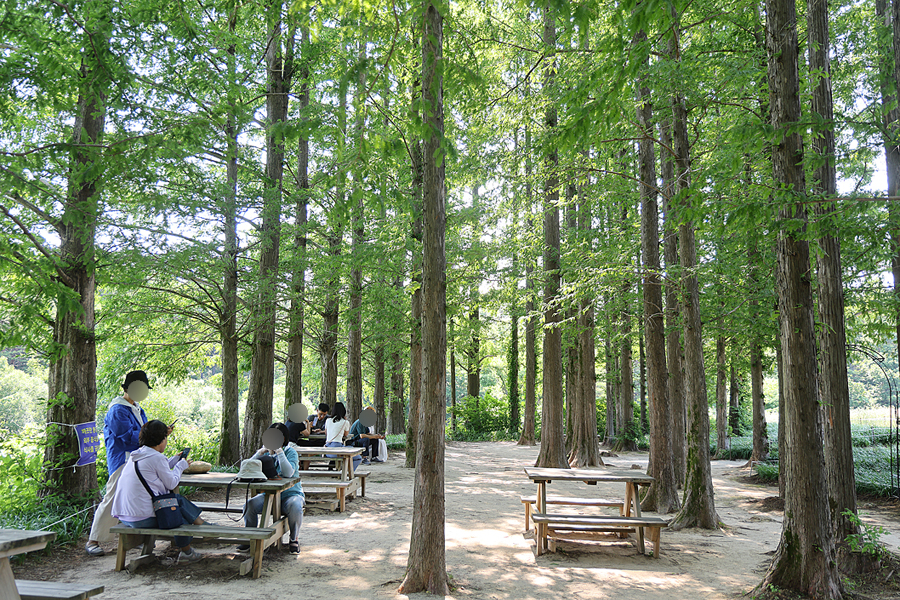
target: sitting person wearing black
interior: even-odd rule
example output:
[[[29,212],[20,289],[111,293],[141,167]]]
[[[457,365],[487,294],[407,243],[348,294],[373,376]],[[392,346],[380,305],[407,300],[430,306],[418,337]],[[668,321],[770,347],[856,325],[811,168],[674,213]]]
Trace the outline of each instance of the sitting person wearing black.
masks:
[[[312,434],[325,434],[325,420],[328,418],[330,409],[329,405],[325,403],[320,403],[317,408],[317,413],[309,419],[310,430]]]
[[[362,464],[370,464],[370,461],[376,463],[383,462],[378,457],[380,440],[385,439],[384,435],[369,433],[369,427],[363,424],[362,419],[357,419],[350,428],[350,437],[347,442],[347,446],[363,447],[365,450],[362,456]],[[370,411],[375,415],[371,408],[366,408]]]

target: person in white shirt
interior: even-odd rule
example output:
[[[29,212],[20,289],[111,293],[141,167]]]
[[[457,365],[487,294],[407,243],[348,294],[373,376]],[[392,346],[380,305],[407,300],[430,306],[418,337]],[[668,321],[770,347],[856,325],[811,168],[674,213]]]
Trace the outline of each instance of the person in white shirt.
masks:
[[[346,410],[342,402],[336,402],[333,407],[330,415],[325,422],[326,440],[325,447],[344,447],[344,438],[349,434],[350,428],[350,424],[346,417]],[[355,470],[362,460],[361,456],[353,456],[353,469]],[[329,458],[336,458],[338,455],[329,455],[324,455]]]
[[[157,528],[157,522],[150,495],[137,474],[136,467],[140,469],[140,474],[155,495],[167,494],[178,485],[182,473],[192,462],[179,456],[167,458],[164,454],[170,429],[163,421],[151,420],[142,427],[139,434],[140,447],[131,453],[122,470],[112,502],[112,515],[128,526],[135,528]],[[177,560],[178,564],[194,562],[201,558],[201,554],[191,548],[191,536],[175,536],[174,541],[181,550]],[[205,522],[200,517],[201,509],[183,497],[179,496],[179,507],[185,524],[201,525]]]

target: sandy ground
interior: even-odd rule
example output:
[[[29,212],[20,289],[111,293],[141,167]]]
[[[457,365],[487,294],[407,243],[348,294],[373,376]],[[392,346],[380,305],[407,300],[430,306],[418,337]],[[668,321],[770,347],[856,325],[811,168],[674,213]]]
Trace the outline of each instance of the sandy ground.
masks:
[[[713,461],[716,506],[725,531],[662,531],[662,556],[659,560],[638,553],[633,543],[578,544],[562,542],[557,553],[534,558],[531,539],[523,536],[524,512],[519,496],[535,494],[535,487],[521,469],[534,464],[539,448],[502,443],[450,443],[446,453],[446,559],[455,598],[528,600],[541,598],[642,599],[705,599],[738,598],[761,580],[778,542],[781,529],[781,511],[771,509],[777,489],[751,482],[741,462]],[[48,559],[30,560],[14,568],[17,577],[105,585],[106,591],[100,598],[172,598],[280,600],[288,596],[328,600],[336,598],[405,598],[396,591],[403,577],[408,553],[412,504],[413,471],[403,468],[403,453],[393,453],[387,464],[371,465],[366,498],[351,500],[345,513],[334,513],[314,508],[307,511],[301,534],[301,555],[267,551],[260,580],[237,576],[238,562],[245,557],[230,547],[198,547],[207,554],[199,564],[178,566],[167,560],[140,568],[135,575],[115,571],[115,542],[105,544],[106,557],[87,558],[79,547]],[[624,484],[569,485],[553,482],[547,491],[555,495],[623,497]],[[900,533],[900,514],[895,507],[860,503],[864,520]],[[626,453],[605,460],[617,469],[646,468],[647,453]],[[891,550],[897,551],[900,537],[892,533],[883,538]],[[172,556],[165,541],[159,541],[155,552]],[[218,523],[227,517],[213,515]]]

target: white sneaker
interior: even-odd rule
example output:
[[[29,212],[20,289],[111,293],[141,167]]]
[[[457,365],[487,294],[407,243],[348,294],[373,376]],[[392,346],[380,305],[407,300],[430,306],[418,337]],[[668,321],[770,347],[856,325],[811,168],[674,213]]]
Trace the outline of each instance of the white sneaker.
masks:
[[[195,550],[191,550],[193,551],[189,554],[184,553],[186,552],[180,551],[177,560],[177,564],[187,564],[199,561],[202,557],[202,554]]]

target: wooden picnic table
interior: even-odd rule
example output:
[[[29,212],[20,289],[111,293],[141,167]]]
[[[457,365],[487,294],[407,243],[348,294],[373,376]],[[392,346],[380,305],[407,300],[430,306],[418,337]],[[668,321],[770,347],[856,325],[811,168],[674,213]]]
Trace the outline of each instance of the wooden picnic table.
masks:
[[[103,592],[104,586],[86,586],[52,582],[15,580],[10,563],[10,557],[21,554],[42,549],[56,537],[56,532],[7,529],[0,529],[0,600],[11,600],[53,599],[80,600]]]
[[[640,471],[607,471],[584,469],[524,468],[525,472],[531,480],[537,484],[536,514],[547,515],[547,484],[556,481],[580,482],[595,486],[599,483],[625,483],[625,495],[620,512],[620,517],[603,517],[604,522],[621,523],[624,529],[634,529],[637,535],[638,550],[643,554],[645,550],[644,539],[644,527],[634,525],[642,519],[638,490],[640,486],[648,486],[653,483],[654,478]],[[535,535],[537,547],[536,552],[539,556],[548,546],[548,524],[536,522]]]
[[[330,447],[321,446],[315,447],[298,446],[294,445],[301,461],[313,458],[326,458],[332,456],[339,462],[340,467],[337,471],[337,478],[328,472],[323,472],[319,475],[309,471],[304,471],[304,477],[320,477],[328,481],[306,481],[304,490],[307,495],[316,493],[320,490],[334,490],[336,500],[326,500],[331,503],[332,509],[337,508],[341,513],[345,510],[347,498],[356,494],[357,490],[362,490],[360,495],[365,496],[365,477],[369,474],[362,471],[358,474],[354,472],[353,463],[353,458],[363,452],[365,448],[344,446]]]
[[[192,535],[208,541],[228,540],[249,541],[251,558],[241,564],[240,569],[241,576],[252,571],[253,578],[260,577],[263,553],[266,548],[273,545],[280,549],[283,535],[288,531],[287,518],[281,514],[281,493],[299,482],[300,477],[289,477],[257,482],[236,482],[234,473],[221,473],[209,472],[201,474],[182,474],[178,486],[189,486],[204,489],[223,489],[230,485],[232,494],[242,502],[248,489],[251,496],[261,492],[265,494],[263,508],[257,528],[246,528],[242,526],[204,525],[186,525],[172,530],[138,529],[130,530],[114,526],[113,531],[119,534],[119,546],[116,571],[125,567],[125,551],[139,544],[143,544],[142,555],[129,563],[128,570],[134,570],[140,565],[153,559],[152,550],[155,537],[182,535]],[[225,507],[204,503],[203,511],[225,512]]]

